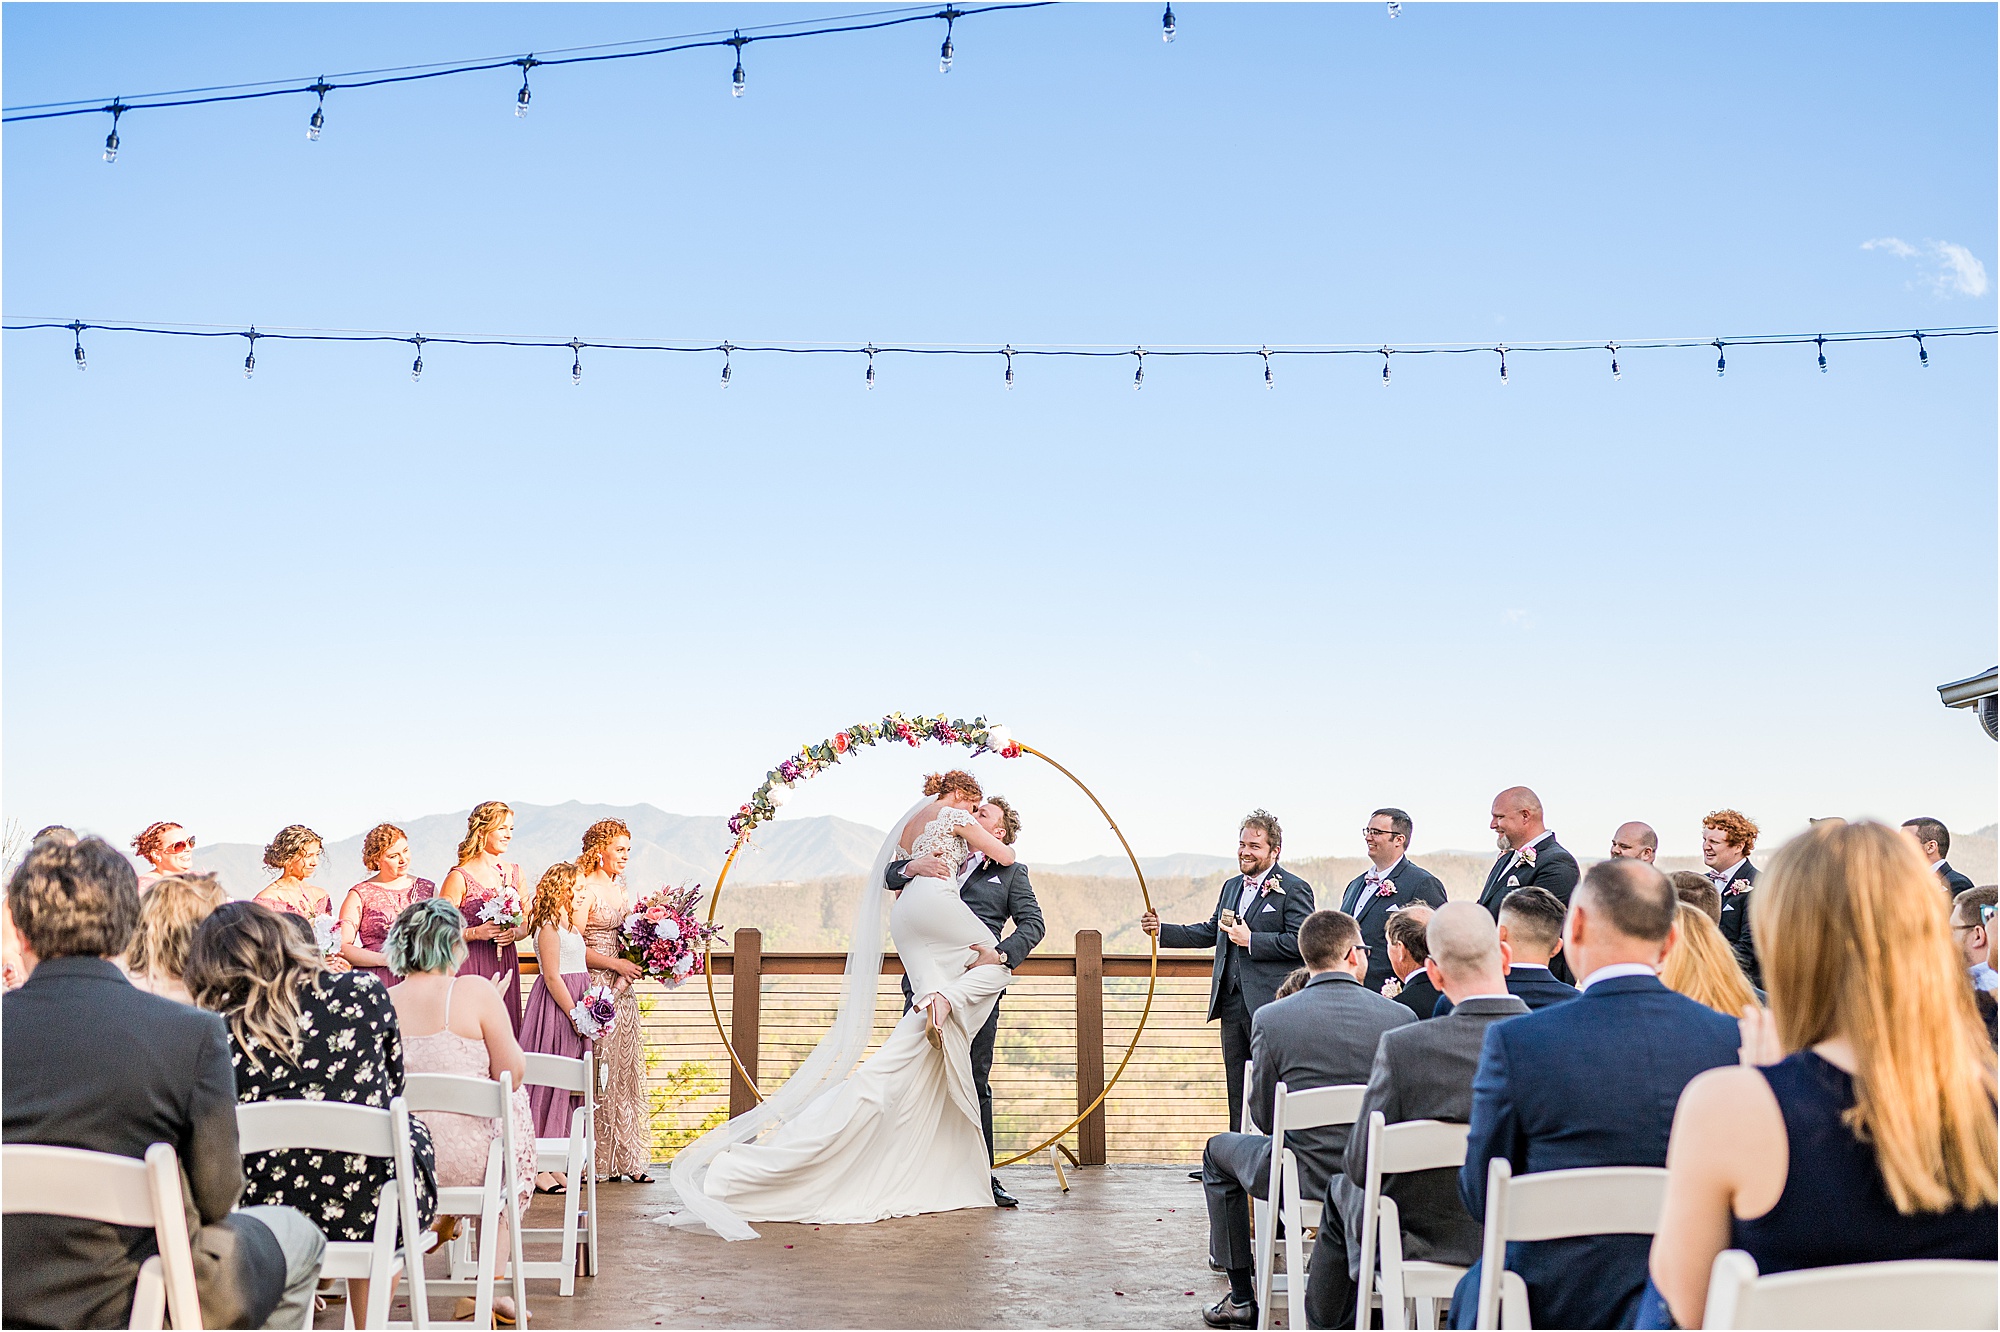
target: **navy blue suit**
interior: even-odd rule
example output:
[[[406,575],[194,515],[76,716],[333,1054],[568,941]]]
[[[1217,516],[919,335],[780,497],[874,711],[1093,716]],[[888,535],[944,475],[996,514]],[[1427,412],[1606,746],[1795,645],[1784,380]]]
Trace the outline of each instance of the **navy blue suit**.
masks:
[[[1673,1116],[1683,1087],[1702,1070],[1737,1063],[1738,1022],[1667,989],[1655,976],[1605,978],[1573,1000],[1490,1025],[1485,1035],[1474,1083],[1466,1159],[1459,1176],[1460,1194],[1473,1217],[1484,1218],[1488,1161],[1507,1157],[1515,1174],[1601,1166],[1664,1166]],[[1649,1235],[1610,1235],[1507,1245],[1507,1266],[1521,1275],[1528,1287],[1531,1316],[1536,1327],[1588,1329],[1630,1327],[1648,1278]],[[1476,1312],[1480,1268],[1476,1263],[1456,1290],[1451,1325],[1471,1328]]]
[[[1531,1011],[1577,998],[1580,992],[1575,987],[1555,979],[1548,967],[1522,964],[1510,968],[1506,980],[1508,992],[1524,1001]],[[1441,1017],[1450,1013],[1454,1007],[1449,997],[1440,997],[1430,1017]]]

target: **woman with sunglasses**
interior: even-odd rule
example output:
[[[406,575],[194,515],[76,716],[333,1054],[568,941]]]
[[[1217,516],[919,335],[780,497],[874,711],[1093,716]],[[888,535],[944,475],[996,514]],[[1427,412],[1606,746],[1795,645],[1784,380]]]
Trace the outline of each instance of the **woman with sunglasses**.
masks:
[[[150,864],[151,870],[138,876],[138,890],[143,894],[155,881],[167,876],[192,872],[195,837],[180,825],[169,821],[162,821],[151,824],[133,839],[132,846],[135,853]]]

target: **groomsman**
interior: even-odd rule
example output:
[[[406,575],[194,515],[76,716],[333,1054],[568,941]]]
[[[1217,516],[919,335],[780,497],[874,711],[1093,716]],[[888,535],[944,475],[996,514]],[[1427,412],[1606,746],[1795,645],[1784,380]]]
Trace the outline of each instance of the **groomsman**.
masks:
[[[1478,900],[1498,922],[1502,901],[1515,889],[1536,885],[1550,892],[1566,907],[1581,874],[1576,858],[1558,843],[1545,824],[1542,802],[1531,789],[1517,786],[1503,791],[1492,801],[1490,827],[1495,833],[1500,853],[1488,875]],[[1555,979],[1566,983],[1574,979],[1565,960],[1559,955],[1550,962]]]
[[[1368,953],[1368,969],[1363,984],[1377,994],[1393,974],[1386,947],[1385,925],[1391,912],[1418,903],[1437,908],[1448,900],[1444,886],[1435,876],[1406,859],[1413,830],[1412,818],[1401,809],[1390,807],[1375,810],[1362,831],[1371,868],[1346,885],[1339,910],[1358,921]]]
[[[1655,863],[1658,843],[1657,834],[1650,826],[1642,822],[1633,821],[1622,824],[1614,833],[1609,850],[1609,857],[1613,859],[1628,858],[1641,860],[1650,864]]]
[[[1917,844],[1951,899],[1956,901],[1957,895],[1974,887],[1970,878],[1953,868],[1946,859],[1950,844],[1950,833],[1940,820],[1928,817],[1919,817],[1905,822],[1901,827]]]
[[[1708,878],[1720,894],[1720,930],[1730,943],[1740,966],[1754,987],[1762,988],[1760,969],[1755,955],[1750,906],[1751,896],[1758,872],[1748,859],[1759,833],[1758,826],[1738,811],[1726,809],[1711,813],[1703,821],[1702,854]]]
[[[1277,988],[1301,961],[1297,931],[1314,909],[1313,886],[1278,866],[1282,832],[1276,818],[1260,808],[1245,818],[1239,828],[1238,862],[1242,872],[1225,881],[1209,920],[1192,924],[1161,924],[1156,910],[1146,911],[1140,924],[1166,948],[1215,948],[1208,1021],[1218,1021],[1228,1096],[1229,1132],[1239,1132],[1244,1068],[1251,1055],[1251,1015],[1274,1000]]]

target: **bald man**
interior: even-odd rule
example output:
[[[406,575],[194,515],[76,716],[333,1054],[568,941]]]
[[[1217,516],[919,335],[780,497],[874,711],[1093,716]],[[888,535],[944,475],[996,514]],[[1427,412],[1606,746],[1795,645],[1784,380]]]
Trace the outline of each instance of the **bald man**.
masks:
[[[1500,851],[1477,900],[1497,922],[1504,897],[1518,888],[1534,886],[1546,889],[1566,906],[1580,877],[1580,867],[1574,856],[1558,843],[1546,825],[1541,800],[1530,788],[1519,786],[1502,791],[1492,802],[1490,823]],[[1574,981],[1562,953],[1550,960],[1554,979],[1567,983]]]
[[[1633,821],[1622,824],[1614,833],[1609,850],[1609,857],[1615,859],[1637,859],[1650,864],[1655,863],[1658,843],[1657,835],[1654,829],[1642,822]]]

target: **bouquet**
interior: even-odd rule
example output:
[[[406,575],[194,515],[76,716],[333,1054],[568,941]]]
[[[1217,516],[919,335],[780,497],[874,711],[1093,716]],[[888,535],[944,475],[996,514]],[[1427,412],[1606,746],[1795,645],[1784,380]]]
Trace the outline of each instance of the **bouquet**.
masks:
[[[570,1020],[580,1035],[587,1040],[594,1041],[608,1039],[618,1022],[614,991],[608,985],[597,983],[591,985],[577,999],[570,1011]]]
[[[523,920],[523,907],[520,896],[512,887],[503,884],[496,892],[479,904],[477,914],[481,923],[498,925],[506,929],[516,928]]]
[[[330,961],[338,955],[343,942],[342,933],[338,919],[331,914],[315,917],[312,922],[316,942],[324,960]]]
[[[640,966],[646,975],[672,989],[703,968],[703,947],[721,933],[721,926],[701,922],[694,912],[701,895],[700,885],[680,888],[665,887],[637,904],[619,926],[624,958]]]

